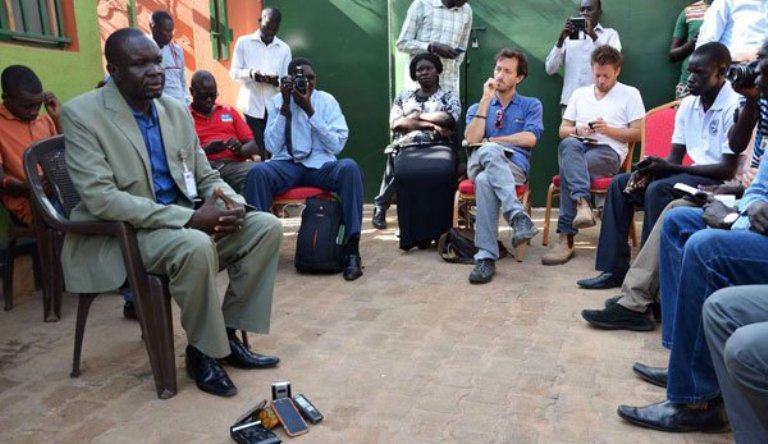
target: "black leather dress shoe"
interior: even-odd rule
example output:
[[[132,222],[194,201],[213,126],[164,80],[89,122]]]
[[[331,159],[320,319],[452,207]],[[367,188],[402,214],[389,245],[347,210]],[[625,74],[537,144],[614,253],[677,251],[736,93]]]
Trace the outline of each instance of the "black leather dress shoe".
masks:
[[[619,275],[609,272],[602,272],[601,274],[593,278],[578,280],[577,283],[581,288],[588,289],[604,289],[621,287],[624,277],[623,275]]]
[[[189,344],[186,349],[185,363],[188,375],[195,381],[198,388],[203,391],[218,396],[229,397],[233,396],[237,393],[237,389],[217,360],[204,354]]]
[[[583,310],[581,313],[582,317],[591,325],[597,328],[611,330],[650,331],[655,329],[655,322],[648,318],[646,314],[633,311],[628,309],[617,303],[612,303],[607,308],[600,310]]]
[[[652,302],[649,307],[652,314],[654,318],[656,323],[662,323],[661,310],[661,305],[657,302]],[[607,308],[617,303],[624,295],[619,295],[606,299],[604,303],[606,309]],[[646,309],[646,315],[648,312]]]
[[[229,339],[231,354],[220,361],[223,363],[238,368],[244,369],[267,368],[276,366],[280,361],[279,357],[258,354],[250,351],[238,338]]]
[[[693,432],[698,431],[710,433],[718,433],[727,432],[730,428],[722,400],[710,400],[708,406],[704,409],[693,409],[684,404],[679,404],[666,401],[641,407],[634,407],[623,405],[619,407],[617,412],[619,416],[633,424],[643,427],[666,432]]]
[[[362,267],[361,262],[361,257],[355,254],[351,254],[347,256],[346,263],[343,273],[343,278],[348,281],[352,281],[355,280],[363,275]]]
[[[377,229],[382,230],[387,228],[386,213],[386,209],[376,206],[378,207],[374,207],[374,210],[372,218],[372,223],[373,227]]]
[[[634,373],[643,380],[654,385],[665,388],[667,387],[668,373],[668,369],[665,367],[653,367],[637,362],[632,367]]]

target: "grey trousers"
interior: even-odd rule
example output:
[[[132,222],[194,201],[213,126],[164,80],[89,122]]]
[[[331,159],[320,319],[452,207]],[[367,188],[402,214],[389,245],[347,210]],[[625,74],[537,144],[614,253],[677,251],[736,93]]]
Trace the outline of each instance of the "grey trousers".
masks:
[[[517,197],[516,190],[517,183],[526,183],[527,177],[525,172],[508,158],[502,146],[495,143],[486,143],[470,155],[468,162],[468,176],[474,181],[477,210],[475,229],[475,245],[478,249],[475,260],[489,259],[497,260],[499,256],[498,240],[498,225],[500,208],[508,223],[519,211],[524,211],[524,207]]]
[[[680,207],[692,207],[697,205],[684,199],[677,199],[667,205],[631,265],[623,281],[621,293],[623,297],[617,302],[628,309],[639,312],[644,312],[650,304],[659,300],[659,258],[661,231],[665,215],[671,208]]]
[[[241,193],[245,178],[256,163],[251,161],[234,161],[225,160],[221,161],[211,161],[211,166],[219,171],[222,178],[228,184],[238,193]]]
[[[560,185],[560,202],[557,232],[565,234],[576,234],[577,230],[573,227],[572,223],[576,213],[576,201],[581,198],[590,198],[590,179],[612,176],[618,172],[621,165],[621,160],[618,154],[607,145],[598,145],[586,144],[572,137],[567,137],[561,141],[558,147],[558,154]]]
[[[272,299],[283,229],[280,221],[272,214],[261,212],[248,212],[240,230],[215,241],[206,233],[193,229],[167,229],[141,230],[138,234],[139,249],[148,273],[168,276],[170,294],[181,308],[181,323],[187,335],[188,343],[210,357],[221,358],[231,354],[225,327],[259,333],[269,333]],[[216,276],[221,269],[226,269],[229,276],[229,284],[222,304],[217,291]]]
[[[751,285],[726,288],[716,292],[707,299],[703,308],[703,327],[736,443],[768,443],[768,285]]]

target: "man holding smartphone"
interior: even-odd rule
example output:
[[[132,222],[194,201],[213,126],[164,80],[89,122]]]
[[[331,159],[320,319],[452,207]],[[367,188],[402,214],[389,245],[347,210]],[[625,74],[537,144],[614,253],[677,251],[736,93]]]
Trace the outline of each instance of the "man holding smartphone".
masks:
[[[559,129],[559,135],[563,139],[558,146],[560,205],[557,229],[560,238],[542,258],[543,265],[557,265],[565,263],[574,255],[573,238],[579,229],[596,225],[590,202],[590,183],[593,178],[614,176],[618,171],[628,153],[628,144],[640,141],[642,120],[645,114],[643,102],[639,92],[636,88],[617,82],[623,60],[621,53],[611,45],[603,45],[595,50],[591,56],[594,85],[577,89],[571,97]]]
[[[246,176],[255,163],[252,160],[252,156],[258,153],[260,148],[255,142],[250,129],[234,108],[216,103],[218,95],[216,80],[210,72],[202,70],[196,72],[192,77],[190,90],[193,100],[190,106],[190,111],[195,123],[195,130],[200,140],[200,144],[213,168],[218,170],[223,180],[227,182],[236,192],[240,193]]]
[[[602,13],[601,0],[581,0],[578,18],[568,18],[555,45],[547,57],[545,63],[546,72],[550,75],[555,74],[564,66],[564,80],[560,103],[564,111],[574,90],[593,83],[590,59],[592,53],[598,46],[609,45],[621,51],[621,44],[618,33],[613,29],[604,27],[598,22]]]
[[[601,289],[621,286],[630,264],[630,250],[627,240],[630,226],[633,222],[634,207],[644,207],[644,217],[641,243],[644,244],[665,207],[673,200],[684,195],[681,191],[674,189],[676,182],[695,187],[699,185],[717,185],[734,177],[739,167],[741,156],[730,147],[728,136],[738,104],[739,96],[725,79],[725,73],[731,61],[727,48],[720,43],[712,42],[697,48],[690,57],[688,87],[693,97],[682,102],[677,112],[671,150],[667,158],[648,157],[639,162],[633,180],[628,173],[615,176],[609,187],[604,210],[596,259],[596,269],[601,272],[597,277],[578,281],[578,285],[587,289]],[[627,185],[642,178],[648,183],[646,187],[631,187],[632,191],[627,191]],[[693,161],[693,165],[683,166],[683,159],[686,155]]]

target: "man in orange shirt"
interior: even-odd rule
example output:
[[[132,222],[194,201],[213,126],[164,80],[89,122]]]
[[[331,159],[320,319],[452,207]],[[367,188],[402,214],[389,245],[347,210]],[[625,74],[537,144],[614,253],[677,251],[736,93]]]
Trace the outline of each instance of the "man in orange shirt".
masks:
[[[3,102],[0,106],[0,187],[4,192],[2,198],[3,204],[17,221],[29,226],[32,221],[32,209],[28,198],[29,189],[23,167],[23,154],[33,142],[59,134],[58,122],[61,108],[60,102],[52,93],[44,91],[40,80],[32,70],[25,66],[15,65],[6,68],[0,76]],[[38,112],[43,104],[48,115]]]

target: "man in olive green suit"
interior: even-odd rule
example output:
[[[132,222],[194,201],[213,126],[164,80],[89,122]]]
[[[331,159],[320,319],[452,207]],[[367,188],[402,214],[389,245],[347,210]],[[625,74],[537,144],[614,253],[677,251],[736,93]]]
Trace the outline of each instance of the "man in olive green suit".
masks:
[[[105,53],[111,79],[106,86],[75,98],[64,107],[62,121],[66,142],[66,163],[73,182],[82,199],[69,216],[76,221],[106,220],[127,222],[137,230],[140,253],[148,272],[168,276],[170,293],[181,308],[181,323],[187,334],[186,369],[201,390],[220,396],[233,396],[237,390],[218,361],[242,368],[270,367],[277,364],[279,358],[253,353],[234,336],[237,329],[267,334],[269,328],[272,298],[282,231],[281,223],[271,214],[245,211],[242,198],[229,187],[210,166],[198,142],[191,117],[183,103],[171,98],[161,97],[165,78],[160,50],[154,42],[138,30],[126,28],[116,31],[106,40]],[[62,256],[67,290],[79,293],[105,292],[120,287],[126,279],[126,271],[117,241],[107,236],[66,234]],[[216,274],[225,267],[228,271],[230,282],[222,305],[216,289]],[[194,201],[206,202],[195,209]]]

